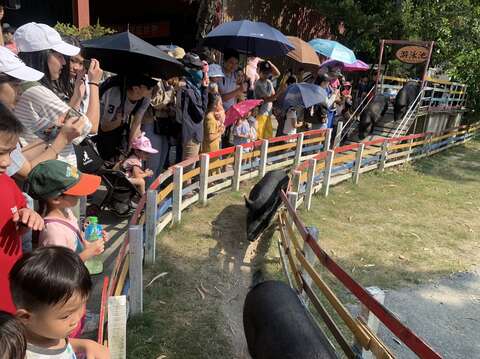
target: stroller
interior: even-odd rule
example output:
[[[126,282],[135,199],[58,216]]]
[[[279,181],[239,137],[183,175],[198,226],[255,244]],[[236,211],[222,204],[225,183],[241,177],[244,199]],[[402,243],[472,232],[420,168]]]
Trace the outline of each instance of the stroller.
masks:
[[[131,183],[123,172],[113,169],[114,165],[103,160],[100,156],[93,141],[87,137],[81,144],[75,147],[78,168],[81,172],[99,175],[102,179],[102,183],[106,188],[106,193],[100,203],[92,203],[87,209],[87,216],[96,215],[101,211],[107,209],[111,210],[115,215],[121,218],[125,218],[130,216],[136,207],[136,202],[141,197],[135,186]]]

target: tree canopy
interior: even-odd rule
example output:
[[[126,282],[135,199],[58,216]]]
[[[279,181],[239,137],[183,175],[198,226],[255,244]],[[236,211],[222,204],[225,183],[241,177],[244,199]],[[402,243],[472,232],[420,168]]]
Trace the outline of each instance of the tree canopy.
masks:
[[[480,106],[480,2],[473,0],[342,0],[334,2],[330,0],[306,0],[307,4],[315,8],[325,16],[336,39],[353,49],[360,58],[373,63],[378,55],[378,45],[380,39],[434,40],[435,44],[431,65],[439,67],[456,81],[468,84],[469,100],[470,106],[478,111]]]

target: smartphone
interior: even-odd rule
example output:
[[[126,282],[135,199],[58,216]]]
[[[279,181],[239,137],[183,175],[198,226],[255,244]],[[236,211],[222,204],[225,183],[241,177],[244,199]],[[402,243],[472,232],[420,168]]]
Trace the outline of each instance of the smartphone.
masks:
[[[75,123],[82,118],[83,114],[81,113],[77,110],[73,108],[70,108],[65,117],[65,121],[66,120],[70,118],[77,117],[77,120],[73,123]]]
[[[83,64],[85,70],[87,73],[89,69],[91,64],[91,59],[84,59]]]
[[[92,125],[90,121],[81,113],[75,109],[74,108],[70,108],[65,117],[65,120],[76,117],[78,119],[73,122],[75,123],[80,120],[85,121],[85,123],[83,127],[81,135],[73,140],[71,144],[78,145],[87,137],[90,132]]]

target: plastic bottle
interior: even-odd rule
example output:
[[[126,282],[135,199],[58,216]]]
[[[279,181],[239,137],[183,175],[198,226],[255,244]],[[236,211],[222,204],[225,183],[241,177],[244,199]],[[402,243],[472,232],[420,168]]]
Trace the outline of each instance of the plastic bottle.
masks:
[[[87,222],[88,224],[85,230],[85,239],[90,242],[93,242],[103,237],[103,230],[102,226],[98,222],[98,217],[92,216],[87,218]],[[103,261],[101,256],[95,256],[84,262],[89,271],[91,275],[103,273]]]

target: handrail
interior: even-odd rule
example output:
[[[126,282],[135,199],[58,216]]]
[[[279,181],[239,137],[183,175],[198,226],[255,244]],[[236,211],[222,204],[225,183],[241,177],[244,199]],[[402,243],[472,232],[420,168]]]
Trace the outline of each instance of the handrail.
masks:
[[[421,99],[423,95],[424,91],[424,89],[422,88],[414,101],[403,118],[402,119],[400,123],[397,127],[392,137],[396,137],[399,132],[400,134],[402,130],[403,132],[403,127],[405,127],[412,116],[416,114],[418,108],[421,102]]]
[[[355,123],[356,117],[360,116],[363,112],[368,106],[373,99],[374,99],[375,95],[372,95],[372,92],[376,91],[375,86],[372,86],[368,93],[365,96],[355,110],[344,125],[342,129],[343,134],[341,134],[340,140],[340,144],[344,139],[350,132],[350,130],[354,123]],[[363,105],[364,105],[361,111],[359,111],[362,106]],[[365,103],[366,102],[364,101],[368,99],[369,100]]]

